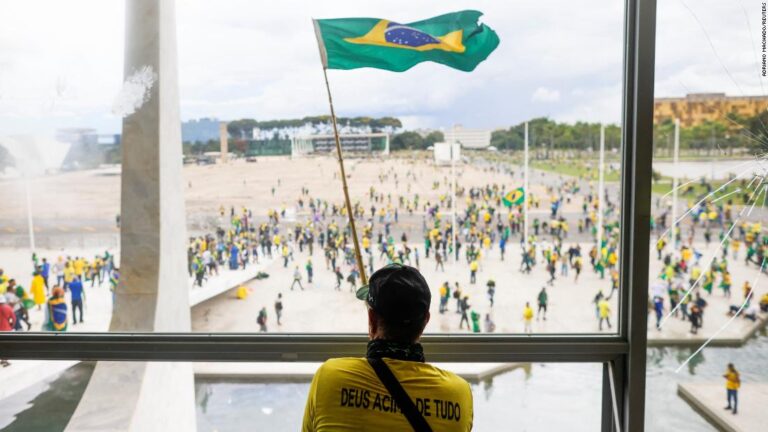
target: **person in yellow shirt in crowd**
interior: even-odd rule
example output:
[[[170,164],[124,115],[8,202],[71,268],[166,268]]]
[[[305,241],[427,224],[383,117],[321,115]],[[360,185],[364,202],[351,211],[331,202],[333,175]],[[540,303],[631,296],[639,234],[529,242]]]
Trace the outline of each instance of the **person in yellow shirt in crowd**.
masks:
[[[6,292],[8,287],[9,279],[4,273],[3,269],[0,269],[0,295],[4,295]]]
[[[683,261],[687,264],[692,260],[693,254],[692,250],[688,246],[684,246],[681,250],[681,254]]]
[[[283,245],[281,249],[281,255],[283,259],[283,268],[287,268],[289,260],[289,249],[287,245]]]
[[[73,263],[75,275],[83,279],[84,275],[84,272],[86,264],[84,259],[77,257],[76,258]]]
[[[479,264],[477,260],[477,258],[470,263],[470,284],[475,284],[476,282],[476,275],[479,268]]]
[[[720,287],[723,291],[724,296],[730,298],[731,294],[731,291],[732,281],[730,273],[726,270],[724,270],[723,273],[723,278],[721,282]]]
[[[30,290],[33,296],[33,301],[37,306],[39,311],[41,309],[41,305],[46,303],[47,299],[46,300],[45,284],[44,280],[39,271],[35,271],[30,285]]]
[[[599,315],[599,330],[602,331],[602,325],[604,320],[607,323],[608,329],[611,329],[610,316],[611,310],[609,302],[603,297],[598,303]]]
[[[747,301],[749,296],[753,289],[749,281],[745,281],[743,285],[743,293],[745,301]]]
[[[759,304],[759,307],[761,311],[765,313],[768,312],[768,292],[761,297]]]
[[[74,267],[71,261],[68,261],[64,268],[64,275],[63,279],[64,281],[64,285],[63,287],[65,291],[68,290],[69,284],[74,280],[75,272]]]
[[[529,302],[526,302],[523,312],[524,332],[529,334],[532,333],[532,323],[534,314],[533,310],[530,306]]]
[[[732,362],[727,365],[727,371],[723,376],[726,380],[727,399],[728,405],[724,408],[727,410],[732,410],[733,414],[737,414],[738,409],[738,391],[741,385],[740,376]]]
[[[473,405],[471,389],[466,381],[454,374],[426,363],[422,347],[418,342],[430,316],[431,292],[423,276],[413,267],[393,264],[380,269],[371,276],[369,285],[361,287],[356,293],[358,298],[365,301],[368,308],[368,331],[370,340],[365,358],[340,358],[328,360],[320,366],[313,379],[308,393],[302,428],[303,432],[344,431],[399,431],[403,430],[468,431],[473,427]]]
[[[733,252],[733,258],[734,260],[738,260],[738,254],[741,244],[741,242],[737,239],[733,239],[731,243],[731,248]]]

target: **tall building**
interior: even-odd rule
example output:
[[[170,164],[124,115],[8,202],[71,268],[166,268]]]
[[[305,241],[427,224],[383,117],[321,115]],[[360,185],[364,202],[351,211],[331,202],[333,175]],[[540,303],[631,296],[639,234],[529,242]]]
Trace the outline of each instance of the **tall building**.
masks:
[[[187,121],[181,123],[182,135],[182,142],[206,142],[210,140],[218,140],[220,137],[220,123],[218,119],[214,118],[203,118],[199,119],[194,119]]]
[[[456,125],[452,128],[447,130],[444,135],[446,143],[460,144],[462,147],[470,149],[480,149],[490,147],[491,134],[491,130],[481,129],[470,129],[464,128],[460,125]]]
[[[729,122],[725,119],[727,114],[732,113],[744,117],[752,117],[764,110],[768,109],[768,96],[728,96],[724,93],[692,93],[684,97],[672,98],[656,98],[654,104],[654,123],[657,124],[669,119],[679,118],[681,126],[686,127],[696,126],[708,121],[714,121]]]

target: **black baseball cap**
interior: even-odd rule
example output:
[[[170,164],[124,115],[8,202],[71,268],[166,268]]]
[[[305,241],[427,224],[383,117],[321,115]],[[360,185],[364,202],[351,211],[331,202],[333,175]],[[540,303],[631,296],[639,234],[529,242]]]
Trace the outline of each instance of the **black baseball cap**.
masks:
[[[413,267],[399,264],[390,264],[376,271],[369,279],[369,284],[362,287],[355,292],[358,299],[366,301],[371,308],[385,319],[394,323],[407,324],[423,320],[429,310],[431,299],[431,294],[427,282],[418,270]]]

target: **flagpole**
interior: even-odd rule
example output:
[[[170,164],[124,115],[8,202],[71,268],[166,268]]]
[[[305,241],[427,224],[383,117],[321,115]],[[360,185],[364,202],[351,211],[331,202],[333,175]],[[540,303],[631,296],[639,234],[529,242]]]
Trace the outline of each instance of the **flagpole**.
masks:
[[[605,143],[605,128],[603,124],[601,124],[600,133],[600,144],[599,167],[598,196],[598,207],[596,240],[597,244],[598,256],[602,256],[602,239],[603,235],[604,201],[604,165]]]
[[[338,130],[336,117],[331,92],[327,75],[327,68],[323,67],[324,78],[327,91],[332,121],[334,135],[344,194],[346,207],[353,240],[355,255],[357,264],[360,274],[362,286],[368,284],[358,241],[352,208],[349,196],[343,160],[342,152]]]
[[[27,213],[28,233],[30,249],[33,254],[36,248],[35,243],[34,227],[32,213],[31,204],[31,200],[29,186],[29,170],[25,170],[24,179],[24,183],[26,206]]]
[[[675,120],[674,144],[673,165],[672,205],[671,214],[671,243],[673,246],[673,250],[677,245],[676,241],[677,237],[676,228],[678,197],[678,182],[679,184],[678,175],[679,143],[679,130],[680,122],[678,117]]]
[[[528,234],[528,213],[529,191],[528,179],[529,173],[528,163],[529,153],[529,145],[528,122],[525,122],[524,131],[524,175],[523,198],[524,204],[523,208],[524,226],[523,245],[527,248]]]
[[[454,147],[456,144],[450,142],[451,166],[452,188],[451,196],[452,210],[452,236],[454,256],[453,259],[455,265],[458,261],[457,252],[457,237],[456,214],[456,208],[457,204],[456,199],[456,187],[455,164],[455,160]]]

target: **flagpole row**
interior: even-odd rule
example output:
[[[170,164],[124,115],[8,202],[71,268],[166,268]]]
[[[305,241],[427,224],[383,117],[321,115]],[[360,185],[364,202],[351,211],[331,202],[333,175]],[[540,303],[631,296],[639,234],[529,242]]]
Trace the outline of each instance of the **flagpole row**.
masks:
[[[362,286],[368,284],[357,235],[352,208],[349,196],[345,170],[337,125],[337,121],[334,108],[329,82],[327,75],[327,69],[323,67],[324,78],[328,96],[334,135],[344,194],[346,207],[353,240],[355,255],[357,264],[360,274]]]

